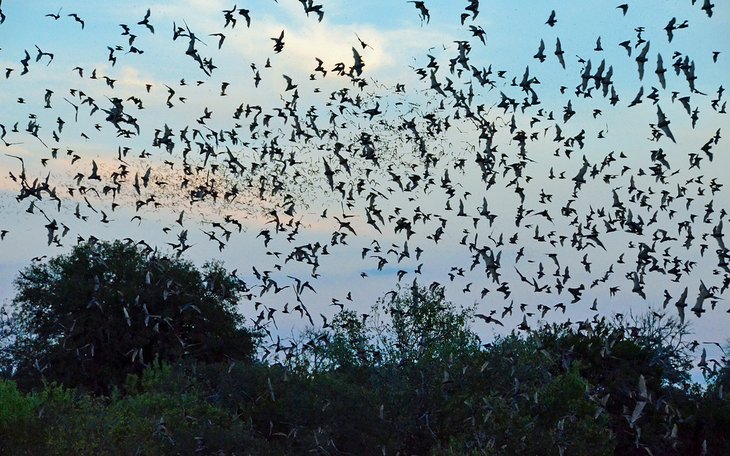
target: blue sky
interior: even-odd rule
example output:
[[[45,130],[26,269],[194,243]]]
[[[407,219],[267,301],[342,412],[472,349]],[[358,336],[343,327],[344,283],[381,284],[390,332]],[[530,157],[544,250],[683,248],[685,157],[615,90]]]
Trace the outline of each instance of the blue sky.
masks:
[[[65,252],[81,237],[144,239],[164,249],[183,228],[174,223],[183,209],[192,247],[187,254],[198,263],[217,257],[255,284],[250,267],[271,271],[281,285],[311,272],[307,266],[281,261],[295,245],[328,244],[332,255],[321,256],[316,296],[309,296],[313,314],[332,314],[331,298],[342,300],[351,291],[355,310],[364,311],[397,282],[397,271],[406,271],[400,284],[438,282],[448,286],[450,298],[484,313],[515,303],[529,304],[532,324],[538,322],[537,304],[554,305],[572,298],[555,292],[550,254],[556,254],[574,277],[566,287],[589,286],[613,267],[611,279],[587,290],[580,302],[569,305],[565,316],[575,320],[592,317],[591,303],[598,298],[601,315],[660,306],[666,290],[675,300],[686,285],[693,303],[701,282],[720,287],[725,274],[718,266],[712,231],[729,202],[726,187],[713,195],[708,186],[713,178],[723,184],[730,161],[722,140],[714,149],[714,161],[704,158],[699,169],[689,169],[689,158],[728,121],[711,104],[730,69],[730,8],[717,1],[712,18],[690,1],[645,1],[632,3],[626,15],[607,2],[481,1],[478,17],[459,23],[467,1],[426,1],[431,20],[423,23],[414,4],[404,1],[321,1],[325,15],[321,23],[296,0],[239,1],[235,6],[250,10],[251,28],[239,14],[235,28],[225,26],[224,14],[235,2],[189,0],[161,2],[3,2],[7,21],[0,26],[0,68],[13,68],[8,78],[0,77],[0,121],[8,131],[0,158],[0,228],[9,231],[0,245],[0,301],[12,298],[11,279],[31,258]],[[257,105],[272,116],[270,133],[301,164],[281,174],[298,196],[296,218],[302,226],[294,242],[279,234],[265,247],[259,231],[273,228],[268,213],[280,200],[259,201],[254,190],[230,204],[209,201],[193,205],[178,187],[182,157],[179,146],[171,155],[151,144],[156,130],[168,125],[176,134],[186,126],[204,133],[238,130],[242,143],[215,145],[218,152],[231,148],[244,162],[255,161],[266,138],[249,130],[250,118],[232,119],[237,106]],[[311,107],[322,130],[331,114],[338,109],[330,94],[343,88],[362,99],[362,110],[380,107],[379,117],[347,111],[340,112],[339,142],[355,144],[363,130],[380,140],[381,165],[366,186],[389,197],[376,198],[385,215],[394,216],[379,233],[366,223],[364,191],[347,210],[337,192],[332,193],[321,171],[323,157],[334,165],[333,140],[288,140],[294,124],[276,116],[291,96],[283,74],[296,83],[301,123]],[[110,197],[90,196],[90,204],[66,191],[80,172],[86,185],[94,162],[106,181],[117,166],[118,147],[130,147],[127,163],[132,174],[152,170],[159,206],[134,211],[136,196],[128,181],[112,212]],[[485,147],[473,123],[455,117],[454,99],[442,97],[430,87],[430,56],[438,63],[437,80],[473,94],[473,106],[483,105],[482,116],[497,126],[497,158],[504,160],[495,185],[487,190],[474,156]],[[657,212],[657,222],[640,237],[622,231],[606,233],[602,221],[596,225],[607,247],[578,250],[568,247],[576,226],[559,212],[569,199],[585,227],[600,217],[593,210],[612,212],[614,191],[645,223]],[[518,127],[535,133],[519,185],[525,189],[527,209],[550,211],[554,223],[529,213],[519,228],[514,225],[514,212],[519,203],[512,180],[519,149],[509,129],[512,115],[498,107],[502,93],[521,102],[526,94],[510,83],[519,82],[528,67],[541,103],[513,113]],[[685,249],[680,240],[657,244],[657,258],[697,263],[678,283],[669,282],[666,275],[651,272],[643,276],[646,300],[631,292],[638,243],[653,244],[656,227],[678,238],[677,224],[695,215],[693,248]],[[443,159],[431,171],[435,186],[408,193],[400,191],[388,172],[404,176],[425,171],[400,122],[430,114],[449,119],[452,129],[427,137],[427,148]],[[54,182],[63,198],[61,212],[47,199],[36,203],[50,218],[70,227],[61,247],[47,246],[44,215],[26,213],[31,200],[15,201],[18,186],[7,173],[19,174],[21,162],[5,153],[23,157],[29,175]],[[101,110],[91,116],[78,91],[94,99],[101,109],[110,109],[110,98],[120,97],[141,126],[139,137],[119,138]],[[613,86],[621,98],[615,107],[596,90],[590,98],[573,93],[589,60],[594,73],[602,60],[613,69]],[[469,242],[502,252],[502,278],[511,285],[512,296],[504,298],[480,268],[469,271],[473,255]],[[718,292],[716,308],[699,319],[686,312],[700,338],[725,340],[728,304]],[[449,59],[458,55],[457,41],[470,41],[469,63],[478,69],[492,68],[493,88],[479,86],[469,72],[449,73]],[[409,249],[424,248],[422,257],[397,259],[407,239],[392,226],[402,214],[412,217],[416,208],[433,215],[427,223],[416,222]],[[200,40],[195,47],[202,57],[211,58],[217,67],[209,77],[186,52],[189,41],[185,36],[172,41],[173,25],[190,28]],[[233,235],[222,252],[206,236],[227,214],[243,222],[244,230]],[[590,179],[573,199],[573,178],[586,160],[597,167],[611,153],[617,160],[596,179]],[[650,140],[658,109],[647,97],[654,87],[677,142]],[[353,47],[363,56],[365,89],[360,90],[346,77],[333,77],[336,63],[354,65]],[[672,73],[676,51],[694,61],[698,93],[691,93],[683,76]],[[661,148],[671,166],[664,184],[650,176],[651,151]],[[484,197],[498,217],[492,225],[456,215],[460,200],[470,214],[477,214]],[[537,275],[541,264],[553,293],[537,293],[520,280],[515,268],[528,277]],[[643,27],[642,38],[651,42],[644,79],[637,77],[637,27]],[[334,245],[332,237],[346,212],[358,234]],[[556,124],[566,138],[585,131],[586,148],[555,143]],[[688,194],[669,204],[676,215],[660,209],[660,192],[676,193],[684,185]],[[355,177],[338,168],[334,179],[352,184],[368,164],[352,158]],[[277,307],[296,298],[288,291],[256,299]],[[686,96],[700,115],[695,129],[678,98]],[[667,87],[663,89],[654,71],[659,53],[667,70]],[[128,24],[142,54],[128,53],[130,45],[119,24]],[[456,193],[450,199],[439,185],[447,167]],[[664,29],[672,16],[689,27],[675,30],[671,44]],[[649,207],[627,193],[632,174]],[[539,234],[569,238],[565,245],[536,241]],[[563,70],[553,52],[559,37],[567,66]],[[441,216],[449,221],[441,241],[433,241]],[[39,139],[24,132],[31,119],[40,124]],[[710,199],[715,211],[709,224],[700,222]],[[155,34],[138,24],[148,9]],[[284,30],[283,52],[274,53],[273,41]],[[568,100],[576,113],[569,122],[561,122]],[[66,122],[57,142],[52,138],[59,116]],[[29,73],[20,76],[25,50],[30,54]],[[300,327],[301,321],[281,319],[280,328]],[[545,44],[545,62],[534,58],[542,39]],[[472,34],[469,26],[483,28],[485,44]],[[643,86],[643,103],[627,107]],[[323,59],[327,77],[316,72],[317,58]],[[514,327],[523,318],[517,313],[504,319]],[[52,90],[52,108],[44,108],[46,89]],[[77,204],[88,220],[82,223],[73,215]],[[378,255],[390,261],[383,271],[377,271]],[[208,109],[212,114],[203,126],[195,121]],[[128,97],[139,97],[145,109],[135,109]],[[553,28],[545,23],[554,8],[557,21]],[[55,160],[41,141],[60,150]],[[108,47],[121,46],[111,64]],[[37,48],[55,55],[37,60]],[[619,43],[630,39],[631,58]],[[590,273],[581,261],[587,253],[592,264]],[[220,50],[215,32],[227,35]],[[550,179],[550,168],[568,179]],[[405,84],[405,93],[393,93],[398,83]],[[70,16],[73,12],[85,22],[84,28]],[[72,103],[81,106],[76,123]],[[257,70],[262,78],[257,88],[253,79]],[[608,292],[612,285],[621,289],[614,297]],[[112,222],[102,224],[101,209]],[[519,232],[519,243],[506,242]],[[372,252],[374,239],[383,252]],[[427,70],[421,81],[415,69]],[[102,77],[115,80],[112,89]],[[45,16],[60,11],[58,20]],[[595,51],[600,36],[603,51]],[[709,245],[700,255],[699,244]]]

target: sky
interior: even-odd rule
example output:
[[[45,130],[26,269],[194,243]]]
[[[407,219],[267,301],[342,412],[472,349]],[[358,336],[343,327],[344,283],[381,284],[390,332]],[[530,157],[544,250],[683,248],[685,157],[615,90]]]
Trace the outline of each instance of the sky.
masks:
[[[250,285],[254,296],[240,310],[254,320],[262,306],[278,309],[276,322],[266,322],[273,334],[293,334],[309,322],[283,310],[301,300],[317,325],[336,312],[333,300],[363,313],[394,286],[444,284],[452,301],[500,319],[505,327],[475,323],[475,330],[485,338],[527,324],[663,309],[673,316],[685,286],[688,291],[686,317],[699,341],[726,341],[729,319],[726,286],[730,272],[720,259],[728,253],[718,241],[729,204],[725,179],[730,162],[721,129],[727,123],[721,86],[730,70],[730,8],[718,1],[710,18],[700,2],[655,0],[630,3],[626,14],[609,2],[480,1],[476,18],[466,1],[426,1],[427,18],[413,1],[321,1],[322,19],[298,0],[138,2],[4,1],[1,6],[6,18],[0,29],[0,121],[5,131],[0,149],[0,230],[8,231],[0,243],[0,302],[12,300],[14,276],[31,262],[67,252],[81,238],[142,240],[172,255],[182,230],[187,234],[185,257],[198,264],[216,258]],[[28,187],[47,180],[59,199],[20,198],[23,166]],[[291,252],[316,246],[316,268]],[[709,292],[699,319],[692,311],[704,286]],[[315,291],[295,292],[297,280],[310,281]],[[150,180],[137,193],[132,183],[149,172]],[[664,86],[656,71],[659,55],[666,70]],[[485,172],[481,158],[493,153],[495,163]],[[646,52],[645,72],[640,79],[637,58]],[[173,147],[158,142],[168,127]],[[48,240],[47,224],[55,221],[60,228]],[[563,48],[564,68],[555,54],[557,39]],[[236,195],[214,199],[205,189]],[[489,256],[498,263],[496,276],[487,267]],[[673,18],[675,27],[671,42],[666,29]],[[238,9],[248,9],[250,27]],[[670,123],[660,126],[659,109]],[[274,48],[283,30],[281,52]],[[254,268],[271,279],[257,279]],[[127,177],[113,177],[125,168]]]

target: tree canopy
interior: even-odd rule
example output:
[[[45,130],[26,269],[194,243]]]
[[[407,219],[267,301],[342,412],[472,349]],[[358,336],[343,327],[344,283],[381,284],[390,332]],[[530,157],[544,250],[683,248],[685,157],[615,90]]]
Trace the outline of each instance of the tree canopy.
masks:
[[[55,257],[44,263],[33,264],[20,272],[15,282],[17,293],[13,301],[19,333],[11,348],[14,360],[13,370],[17,370],[22,378],[57,381],[68,386],[80,386],[96,392],[108,391],[110,385],[120,383],[129,373],[139,373],[154,360],[174,362],[188,357],[206,363],[231,359],[250,360],[254,351],[254,336],[243,324],[245,320],[235,309],[245,285],[216,263],[208,263],[200,270],[187,261],[154,253],[146,253],[130,242],[82,242],[68,254]]]
[[[712,364],[709,387],[703,391],[689,376],[691,344],[686,342],[687,326],[661,313],[547,325],[482,342],[470,328],[474,310],[447,302],[440,286],[414,286],[387,294],[366,314],[345,309],[321,327],[311,327],[290,344],[259,345],[266,357],[254,363],[230,363],[226,357],[237,342],[222,337],[195,346],[199,327],[226,320],[205,305],[233,305],[237,281],[218,266],[206,266],[198,275],[188,263],[144,255],[130,245],[101,244],[79,246],[72,254],[26,269],[19,279],[18,304],[26,303],[7,326],[27,328],[13,347],[19,366],[13,380],[0,379],[0,454],[270,454],[577,455],[654,455],[728,454],[730,443],[724,432],[730,422],[730,402],[724,392],[727,384],[727,360]],[[78,332],[43,330],[44,339],[29,329],[72,325],[66,315],[55,325],[42,319],[47,306],[60,306],[60,277],[66,277],[76,261],[78,287],[63,289],[68,296],[76,296],[76,307],[66,303],[66,312],[76,309]],[[141,332],[158,344],[132,359],[123,338],[116,348],[99,337],[122,325],[123,330]],[[186,322],[197,329],[186,334],[176,324],[191,302],[210,318]],[[137,290],[109,277],[129,270],[142,280]],[[140,303],[125,313],[120,296],[129,296],[132,290],[140,294]],[[104,388],[88,382],[93,368],[103,379],[105,388],[114,387],[111,395],[98,395]],[[80,348],[81,361],[68,348],[90,343],[99,345],[92,358]],[[79,389],[49,384],[27,387],[40,378],[62,381]],[[98,265],[102,259],[128,259],[124,266]],[[155,284],[169,295],[152,305]],[[174,277],[191,279],[177,288],[167,281]],[[109,314],[108,322],[88,317],[103,312]],[[165,340],[162,335],[174,328],[178,331]],[[200,300],[187,295],[196,289]]]

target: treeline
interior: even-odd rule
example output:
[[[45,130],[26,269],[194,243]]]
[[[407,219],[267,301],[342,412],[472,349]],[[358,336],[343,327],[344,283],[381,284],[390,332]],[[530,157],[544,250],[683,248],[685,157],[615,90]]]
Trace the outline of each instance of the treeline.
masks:
[[[504,336],[484,344],[470,328],[474,311],[449,304],[441,287],[415,287],[388,294],[367,315],[343,310],[321,328],[308,328],[296,341],[269,343],[257,330],[247,329],[226,303],[233,303],[245,289],[215,264],[200,271],[180,260],[147,256],[118,243],[80,246],[72,254],[26,268],[19,277],[15,309],[3,320],[2,375],[0,382],[0,454],[280,455],[284,454],[361,455],[677,455],[730,454],[730,401],[724,396],[730,385],[728,361],[702,360],[708,385],[702,387],[691,380],[692,354],[685,326],[661,314],[556,324]],[[130,335],[132,350],[112,330],[120,323]],[[56,287],[71,279],[76,283],[61,293]],[[215,308],[220,311],[215,319],[204,317]],[[185,284],[175,282],[184,270]],[[205,323],[205,336],[198,328]]]

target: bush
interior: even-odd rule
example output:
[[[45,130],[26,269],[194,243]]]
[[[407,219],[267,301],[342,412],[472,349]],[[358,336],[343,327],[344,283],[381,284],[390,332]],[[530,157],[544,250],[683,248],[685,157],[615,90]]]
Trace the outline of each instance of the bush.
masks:
[[[0,379],[0,454],[32,454],[32,443],[36,435],[35,417],[34,413],[35,409],[34,401],[20,392],[14,382]]]

